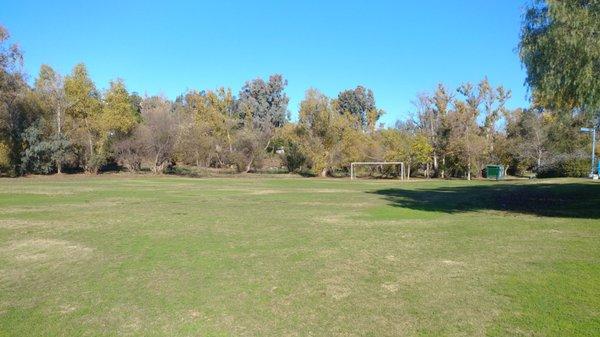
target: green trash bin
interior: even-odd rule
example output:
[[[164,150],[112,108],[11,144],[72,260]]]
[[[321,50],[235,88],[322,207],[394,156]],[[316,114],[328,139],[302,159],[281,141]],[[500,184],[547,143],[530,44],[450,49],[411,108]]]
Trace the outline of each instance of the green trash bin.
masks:
[[[486,178],[488,179],[499,180],[504,178],[504,169],[503,165],[487,165],[486,168]]]

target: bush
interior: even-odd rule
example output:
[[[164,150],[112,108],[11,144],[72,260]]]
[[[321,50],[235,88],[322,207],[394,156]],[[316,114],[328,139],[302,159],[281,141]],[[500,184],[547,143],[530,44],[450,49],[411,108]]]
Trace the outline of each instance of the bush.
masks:
[[[188,167],[176,166],[167,166],[163,171],[164,174],[175,175],[191,177],[199,177],[203,176],[199,172]]]
[[[64,162],[71,149],[71,143],[62,135],[53,135],[49,136],[45,134],[46,123],[44,119],[39,119],[38,121],[26,129],[21,135],[23,140],[28,146],[22,151],[21,162],[21,169],[22,173],[30,172],[40,174],[47,174],[55,170],[57,161]]]
[[[301,170],[304,166],[307,161],[307,159],[304,155],[300,150],[296,143],[290,142],[285,148],[285,152],[283,155],[283,163],[287,168],[289,172],[297,172]]]
[[[86,170],[88,173],[92,173],[97,174],[100,170],[108,161],[106,156],[102,154],[94,153],[90,158],[86,165]]]
[[[580,158],[567,158],[565,159],[561,159],[551,164],[543,166],[538,169],[536,173],[538,178],[568,177],[587,177],[590,172],[590,162],[588,159]]]
[[[0,142],[0,173],[8,171],[10,168],[10,162],[11,164],[10,157],[10,149],[8,145],[1,141]]]
[[[99,168],[99,172],[117,172],[121,171],[125,168],[119,164],[114,158],[110,158],[106,160],[106,162]]]

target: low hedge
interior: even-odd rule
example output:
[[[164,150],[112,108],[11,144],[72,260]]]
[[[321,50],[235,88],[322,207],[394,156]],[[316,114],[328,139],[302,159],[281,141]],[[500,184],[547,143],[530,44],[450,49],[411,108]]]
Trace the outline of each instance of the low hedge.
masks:
[[[536,173],[538,178],[570,177],[587,177],[590,172],[590,160],[581,158],[571,158],[559,160],[553,163],[539,168]]]

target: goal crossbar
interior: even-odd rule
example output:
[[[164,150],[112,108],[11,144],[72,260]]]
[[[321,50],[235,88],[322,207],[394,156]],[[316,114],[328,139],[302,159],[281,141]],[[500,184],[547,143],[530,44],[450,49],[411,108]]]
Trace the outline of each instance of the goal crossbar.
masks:
[[[405,170],[404,169],[404,163],[402,162],[352,162],[350,165],[350,170],[351,180],[355,180],[355,171],[354,167],[364,165],[364,166],[383,165],[399,165],[400,167],[400,180],[404,180],[405,176],[404,175]]]

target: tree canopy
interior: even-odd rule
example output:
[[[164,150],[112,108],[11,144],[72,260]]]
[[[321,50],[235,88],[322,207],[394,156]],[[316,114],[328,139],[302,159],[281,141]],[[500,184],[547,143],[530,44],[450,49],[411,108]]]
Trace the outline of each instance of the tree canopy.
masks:
[[[127,89],[125,81],[116,78],[99,90],[84,63],[78,64],[64,77],[49,66],[43,64],[31,86],[21,68],[22,54],[16,45],[8,43],[8,32],[0,27],[0,175],[60,173],[64,171],[85,171],[89,173],[125,168],[131,171],[148,169],[156,173],[197,169],[254,172],[263,170],[293,172],[308,175],[332,176],[347,175],[352,161],[403,161],[409,177],[481,177],[487,164],[503,164],[511,174],[537,173],[579,176],[589,174],[589,140],[577,130],[591,122],[593,108],[597,107],[598,83],[598,39],[589,39],[598,32],[596,20],[598,6],[595,1],[537,2],[528,10],[520,52],[528,69],[528,80],[535,99],[531,107],[506,108],[512,91],[485,78],[476,83],[466,82],[453,89],[440,83],[429,93],[418,94],[412,116],[389,126],[377,124],[384,111],[377,105],[374,91],[362,85],[329,96],[314,88],[308,89],[299,105],[297,122],[291,117],[288,108],[287,81],[280,73],[247,81],[235,95],[231,88],[190,89],[173,100],[162,96],[140,95]],[[384,167],[371,167],[367,173],[375,176],[394,177],[399,173]]]
[[[590,114],[600,115],[600,0],[535,0],[528,6],[523,22],[519,52],[521,59],[527,70],[527,84],[531,87],[534,104],[548,108],[571,112],[575,110]]]

